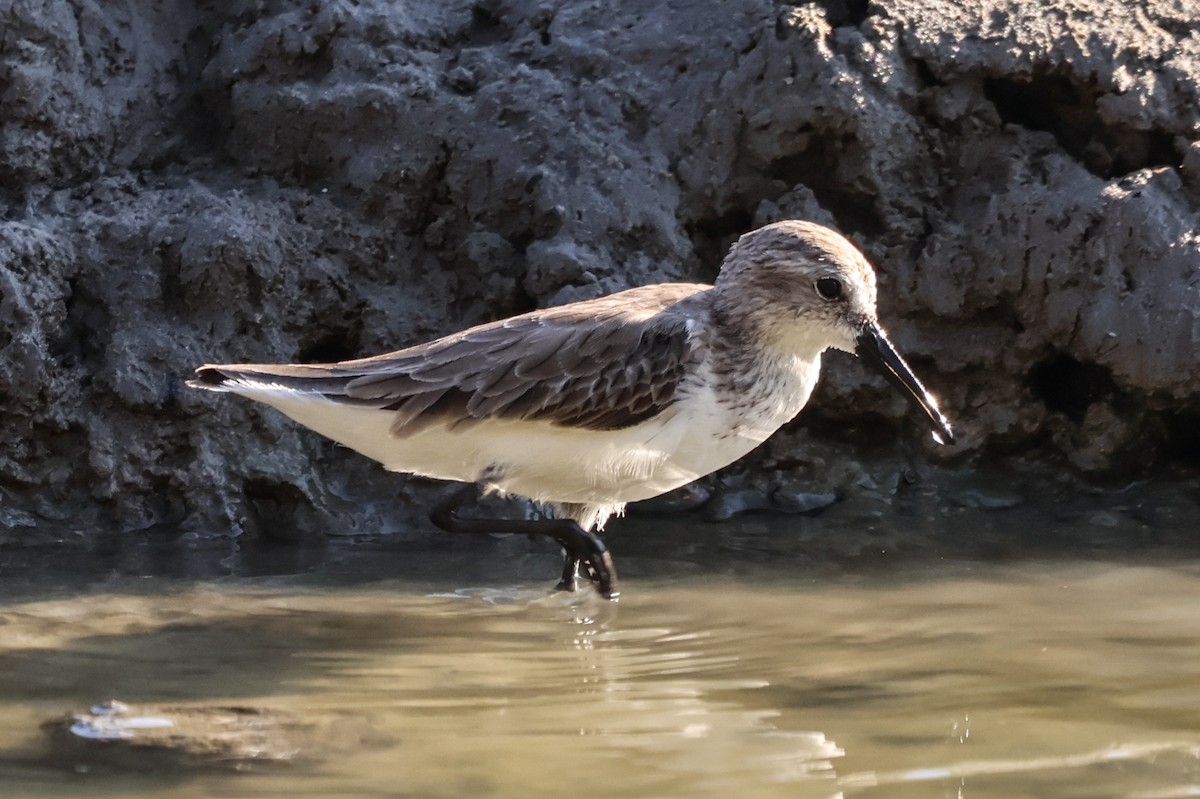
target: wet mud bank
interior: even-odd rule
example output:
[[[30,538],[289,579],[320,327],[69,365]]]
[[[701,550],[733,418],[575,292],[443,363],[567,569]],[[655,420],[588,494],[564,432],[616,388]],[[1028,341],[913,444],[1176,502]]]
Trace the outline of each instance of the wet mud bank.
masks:
[[[13,4],[0,14],[0,532],[11,545],[42,534],[119,534],[168,528],[200,536],[319,537],[427,529],[423,511],[435,489],[399,478],[257,406],[188,392],[181,381],[203,361],[322,361],[374,354],[509,314],[661,280],[711,280],[730,240],[751,227],[790,216],[833,224],[867,253],[880,270],[882,319],[961,431],[954,448],[936,448],[887,387],[849,358],[830,356],[819,391],[798,421],[742,463],[702,485],[703,499],[744,492],[712,513],[858,497],[902,504],[906,486],[954,484],[964,470],[1031,464],[1083,486],[1154,480],[1190,502],[1200,451],[1200,22],[1185,0],[1071,1],[1044,8],[1012,0],[779,3],[584,3],[487,0],[449,3]]]

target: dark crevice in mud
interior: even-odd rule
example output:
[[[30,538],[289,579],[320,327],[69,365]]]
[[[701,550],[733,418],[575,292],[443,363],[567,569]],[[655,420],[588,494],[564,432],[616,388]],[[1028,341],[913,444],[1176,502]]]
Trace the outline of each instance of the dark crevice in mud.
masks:
[[[296,355],[299,363],[330,363],[352,359],[360,356],[362,327],[360,323],[352,327],[335,329],[302,346]]]
[[[543,47],[551,45],[553,40],[550,30],[555,18],[555,10],[548,8],[542,8],[529,17],[528,22],[532,30],[538,35],[538,40]]]
[[[302,525],[297,523],[297,513],[312,504],[299,488],[294,485],[265,478],[247,478],[243,483],[243,494],[246,501],[243,505],[243,528],[254,538],[267,541],[288,542],[305,538]]]
[[[183,104],[183,109],[177,122],[187,147],[199,157],[207,156],[221,163],[229,165],[236,163],[236,154],[229,150],[228,144],[233,127],[232,114],[230,110],[231,98],[229,91],[200,91]],[[151,163],[152,168],[165,168],[172,158],[179,158],[180,154],[166,151]]]
[[[188,291],[185,287],[181,275],[181,243],[175,242],[170,244],[160,243],[155,246],[154,253],[159,261],[160,298],[164,309],[177,318],[182,318],[193,310]]]
[[[1167,9],[1152,9],[1151,14],[1152,21],[1160,28],[1180,40],[1185,39],[1200,30],[1200,17],[1194,14],[1183,13],[1178,16],[1166,16]]]
[[[753,214],[744,208],[733,208],[717,216],[703,218],[685,224],[686,231],[693,243],[695,251],[705,271],[702,277],[708,282],[712,282],[729,247],[740,235],[753,227]]]
[[[403,234],[420,237],[443,214],[453,211],[449,195],[450,189],[446,181],[453,152],[451,145],[445,141],[441,141],[438,146],[439,154],[429,166],[424,175],[413,185],[411,193],[414,199],[414,209],[407,224],[401,224],[400,229]]]
[[[1200,407],[1193,408],[1167,414],[1163,417],[1164,431],[1162,453],[1166,460],[1194,468],[1200,468]]]
[[[164,131],[173,131],[166,146],[147,148],[148,167],[156,171],[169,169],[172,165],[204,157],[214,158],[230,164],[235,162],[234,154],[227,152],[227,143],[233,126],[232,89],[230,85],[205,79],[205,71],[218,54],[217,37],[224,21],[219,13],[211,12],[206,16],[201,14],[185,39],[179,42],[179,56],[175,63],[175,74],[179,87],[169,112],[170,122],[164,125]]]
[[[328,142],[320,138],[315,127],[309,133],[302,156],[294,159],[293,164],[287,175],[296,185],[303,186],[331,182],[336,172],[335,166],[337,159]]]
[[[505,41],[511,38],[511,32],[503,19],[503,5],[495,0],[481,0],[471,7],[471,21],[466,33],[466,46],[479,47]]]
[[[532,243],[539,238],[530,227],[525,227],[509,234],[504,237],[513,249],[513,252],[518,255],[524,255]]]
[[[296,71],[296,77],[298,81],[312,83],[316,83],[324,79],[332,73],[335,65],[333,49],[332,45],[338,35],[335,27],[335,30],[318,38],[316,42],[316,48],[311,52],[303,52],[293,59],[292,65]]]
[[[910,420],[868,412],[842,417],[820,408],[813,408],[807,413],[802,413],[793,424],[804,428],[811,434],[826,441],[854,447],[856,451],[867,457],[893,451],[897,445],[897,437],[900,429],[908,424]]]
[[[152,478],[149,488],[145,493],[143,499],[147,516],[147,525],[145,529],[159,531],[177,529],[189,515],[189,507],[182,488],[168,475]]]
[[[1100,178],[1109,179],[1145,168],[1169,166],[1177,167],[1182,159],[1171,133],[1161,130],[1137,130],[1125,125],[1108,123],[1100,115],[1097,102],[1102,93],[1094,86],[1062,74],[1042,72],[1030,78],[996,77],[984,78],[984,94],[990,100],[1005,123],[1051,133],[1065,151]]]
[[[928,87],[933,87],[944,86],[945,82],[939,78],[930,65],[926,60],[917,58],[913,60],[913,63],[916,74],[923,86]]]
[[[1033,394],[1046,405],[1048,410],[1061,413],[1076,421],[1081,421],[1092,404],[1118,393],[1118,388],[1109,369],[1097,364],[1082,362],[1070,356],[1060,353],[1039,361],[1029,372],[1028,383]]]
[[[634,141],[643,141],[652,128],[653,113],[652,109],[636,97],[626,97],[620,106],[622,119],[628,127],[630,138]]]
[[[854,185],[842,177],[846,172],[845,165],[862,162],[856,156],[862,148],[852,138],[832,135],[813,135],[803,150],[777,159],[768,166],[767,175],[790,186],[803,185],[811,190],[823,208],[831,213],[841,231],[846,234],[857,233],[872,237],[883,234],[886,228],[877,208],[877,194]]]
[[[537,299],[521,287],[520,282],[516,286],[508,297],[508,315],[515,316],[531,312],[537,310],[541,307]]]
[[[70,289],[65,301],[66,323],[51,343],[51,353],[64,366],[75,367],[100,363],[107,353],[107,345],[112,336],[113,320],[107,305],[77,276],[67,281]],[[90,381],[90,374],[86,379]]]
[[[10,159],[6,157],[0,157],[0,220],[19,219],[22,213],[21,209],[25,204],[25,192],[17,188],[25,183],[13,168]],[[0,97],[8,96],[10,83],[4,74],[0,72]]]
[[[820,5],[826,10],[826,17],[830,25],[834,27],[858,27],[871,15],[869,9],[870,4],[869,0],[821,0]]]

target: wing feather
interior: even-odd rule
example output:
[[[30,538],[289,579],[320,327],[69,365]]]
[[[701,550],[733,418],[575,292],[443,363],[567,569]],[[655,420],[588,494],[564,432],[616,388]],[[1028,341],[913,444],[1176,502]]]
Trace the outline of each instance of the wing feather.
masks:
[[[297,390],[317,392],[336,402],[378,408],[394,413],[391,429],[394,435],[407,436],[436,423],[448,423],[457,428],[490,418],[546,421],[563,426],[605,430],[632,426],[663,411],[673,403],[693,353],[687,320],[704,310],[698,295],[710,287],[692,284],[668,284],[632,290],[596,300],[535,312],[474,328],[429,343],[374,358],[320,365],[255,365],[205,366],[197,370],[197,384],[218,389],[223,381],[262,382]]]

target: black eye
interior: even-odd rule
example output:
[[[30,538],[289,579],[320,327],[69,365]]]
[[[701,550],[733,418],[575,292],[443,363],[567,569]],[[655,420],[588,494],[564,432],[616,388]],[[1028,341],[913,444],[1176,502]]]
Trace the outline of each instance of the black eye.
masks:
[[[816,289],[822,298],[831,301],[839,299],[842,295],[842,284],[838,279],[831,277],[821,277],[815,282]]]

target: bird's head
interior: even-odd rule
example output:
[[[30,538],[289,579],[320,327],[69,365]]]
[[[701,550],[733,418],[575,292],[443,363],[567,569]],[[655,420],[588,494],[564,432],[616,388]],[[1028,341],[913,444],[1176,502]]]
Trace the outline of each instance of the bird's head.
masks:
[[[771,224],[743,235],[730,249],[714,286],[720,308],[753,322],[755,334],[764,338],[765,343],[801,357],[815,359],[824,349],[835,348],[856,354],[904,393],[929,420],[939,441],[954,441],[951,425],[941,412],[934,397],[921,384],[887,338],[876,317],[877,294],[875,272],[860,251],[836,231],[811,222],[791,220]]]

